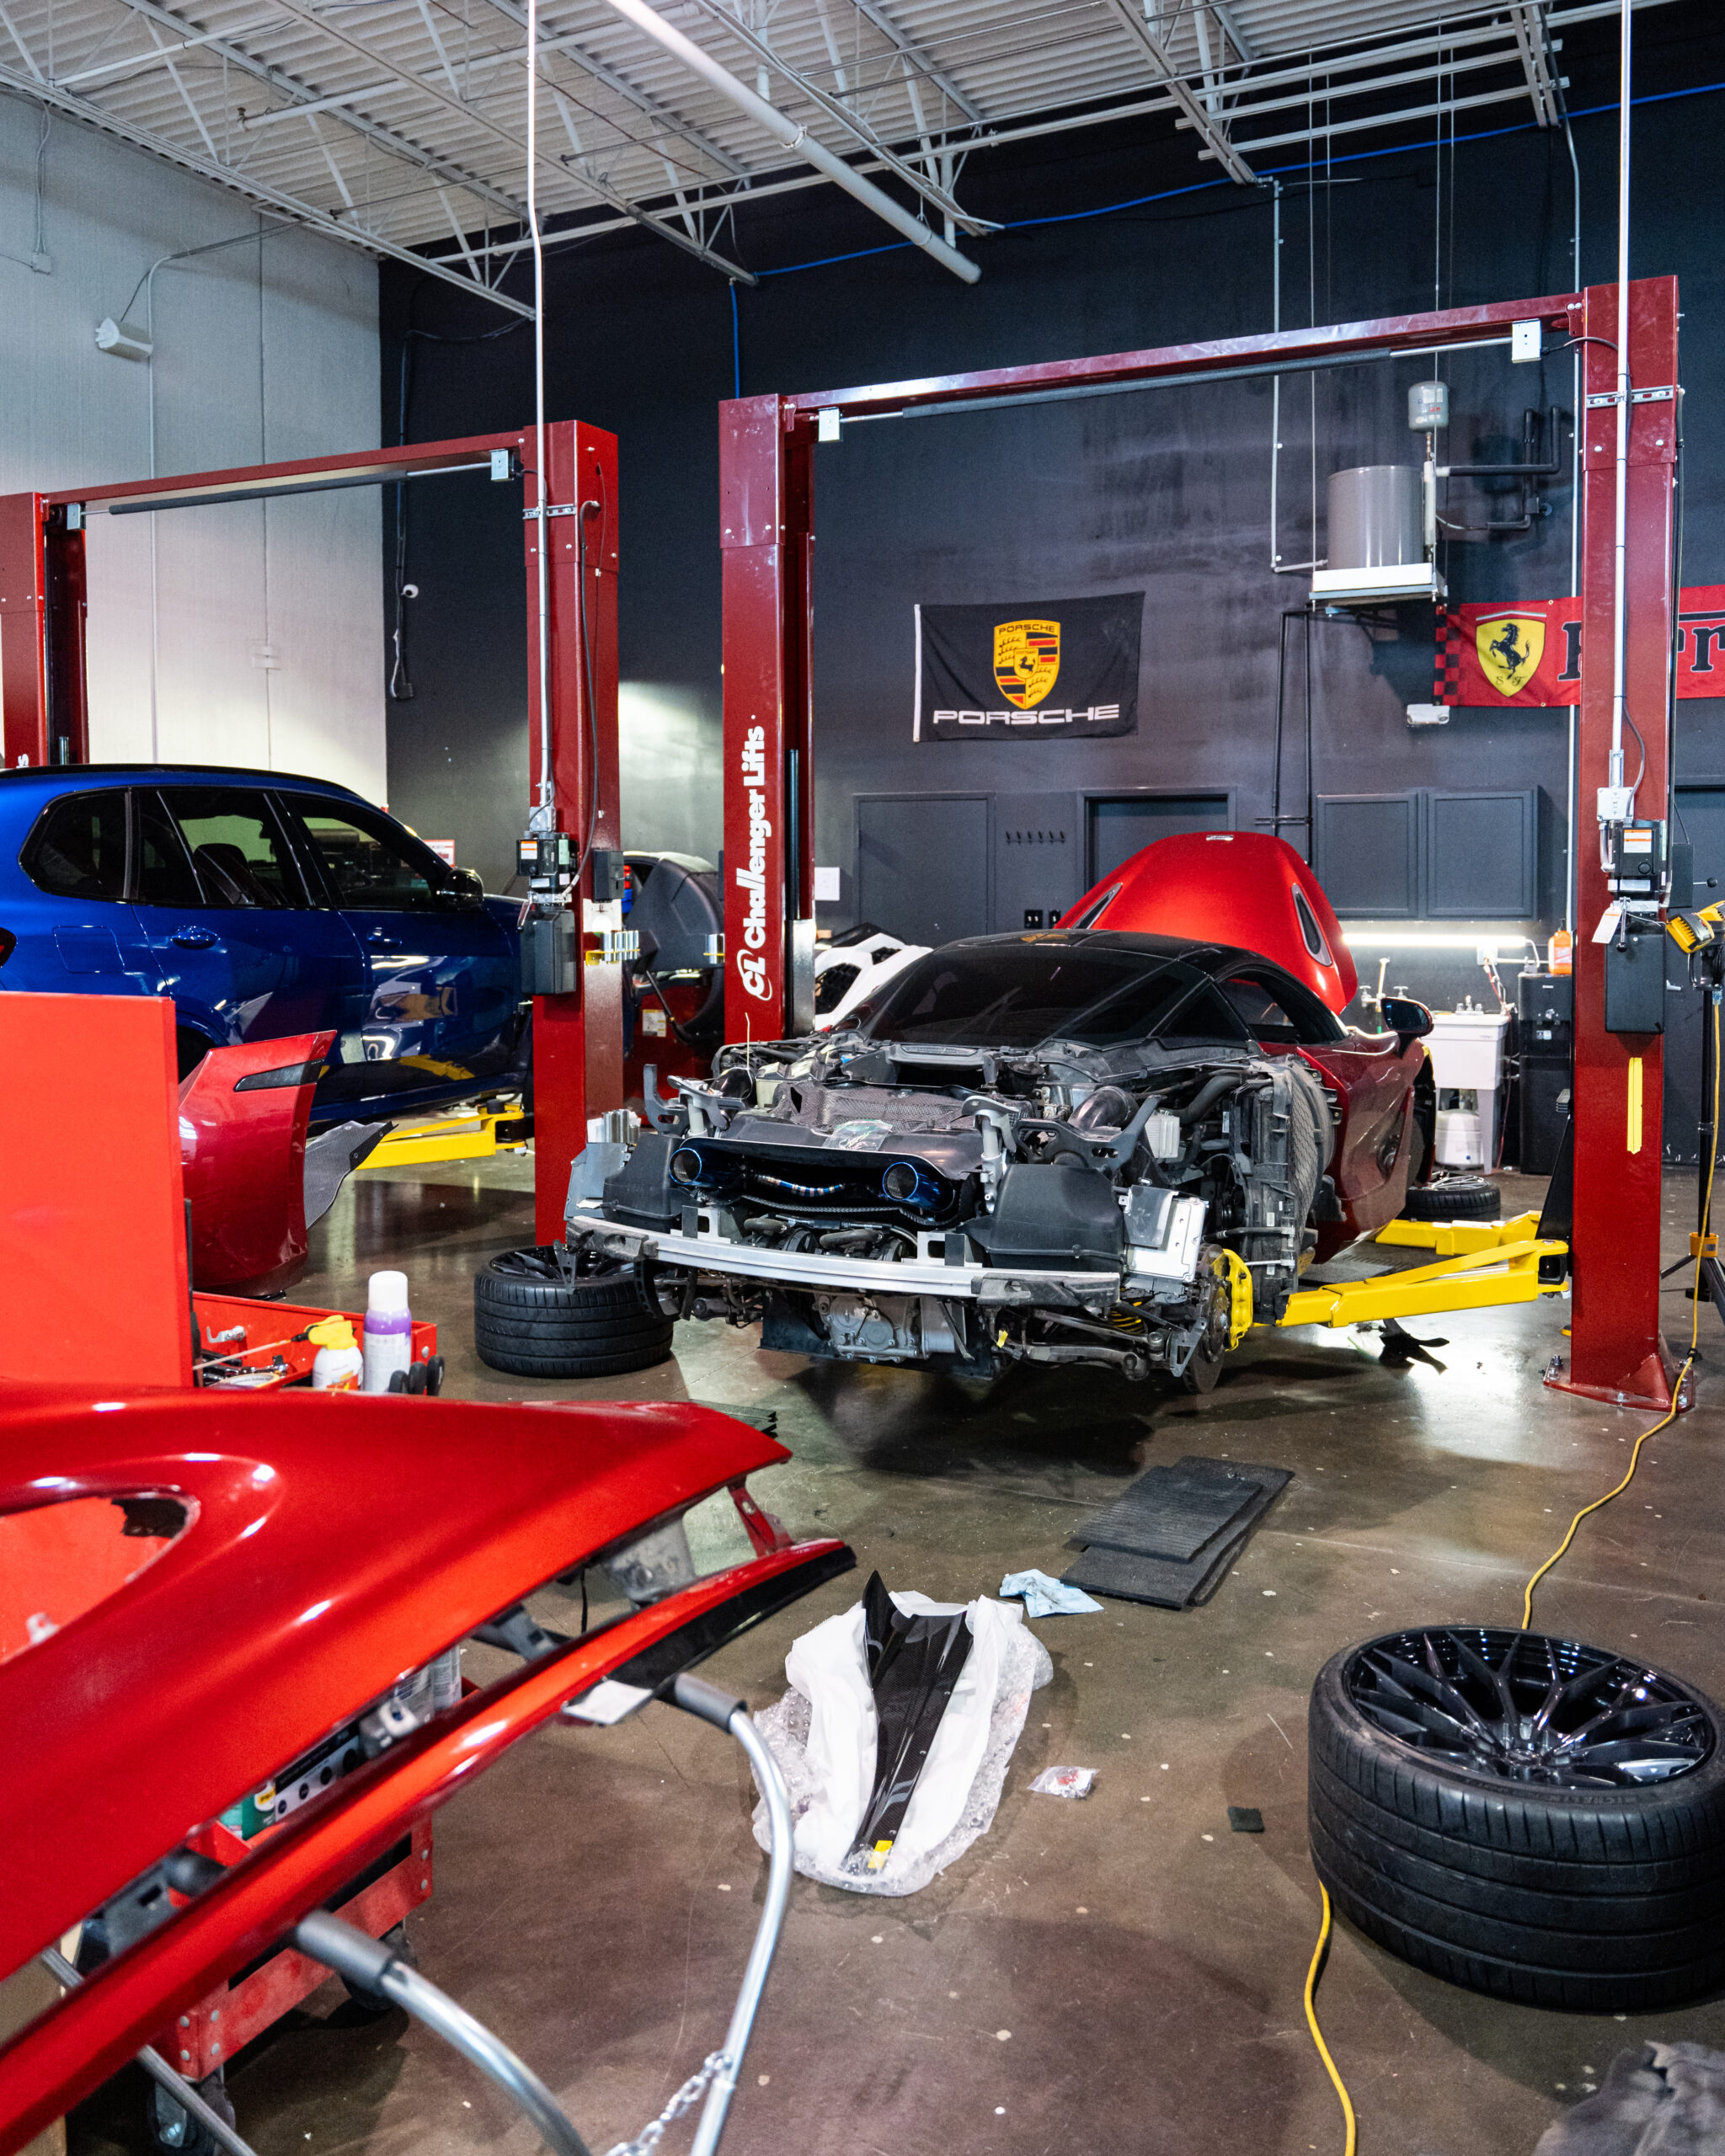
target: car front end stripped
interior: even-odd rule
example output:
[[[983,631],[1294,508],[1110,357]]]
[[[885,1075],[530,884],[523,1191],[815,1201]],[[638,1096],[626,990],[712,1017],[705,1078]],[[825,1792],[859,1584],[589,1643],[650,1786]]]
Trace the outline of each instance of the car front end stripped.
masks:
[[[712,1086],[681,1081],[679,1107],[654,1129],[596,1133],[573,1172],[567,1230],[576,1250],[633,1264],[666,1315],[762,1323],[762,1347],[843,1359],[940,1366],[980,1384],[1012,1361],[1105,1364],[1135,1380],[1157,1371],[1204,1390],[1254,1319],[1280,1319],[1307,1264],[1381,1225],[1399,1209],[1410,1166],[1413,1080],[1423,1059],[1413,1040],[1350,1033],[1305,985],[1248,952],[1172,937],[1077,931],[971,940],[925,954],[832,1033],[721,1050]]]

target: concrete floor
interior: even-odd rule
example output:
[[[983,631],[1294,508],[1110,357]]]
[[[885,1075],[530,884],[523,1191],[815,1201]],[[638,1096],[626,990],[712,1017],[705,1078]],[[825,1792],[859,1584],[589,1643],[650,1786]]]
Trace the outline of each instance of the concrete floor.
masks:
[[[683,1398],[777,1412],[794,1460],[755,1485],[793,1529],[844,1534],[860,1569],[750,1636],[709,1668],[761,1705],[778,1695],[792,1638],[853,1599],[868,1572],[953,1600],[996,1591],[1007,1569],[1061,1570],[1066,1534],[1146,1466],[1193,1450],[1288,1466],[1295,1478],[1209,1607],[1180,1614],[1124,1604],[1039,1625],[1055,1677],[1036,1695],[992,1831],[921,1895],[887,1902],[799,1881],[731,2127],[731,2144],[752,2156],[1066,2156],[1068,2152],[1328,2152],[1341,2148],[1340,2114],[1303,2025],[1300,1996],[1319,1909],[1305,1840],[1306,1704],[1312,1676],[1331,1652],[1374,1631],[1422,1620],[1514,1621],[1523,1583],[1579,1506],[1610,1486],[1647,1419],[1546,1390],[1567,1302],[1414,1324],[1447,1367],[1389,1369],[1351,1335],[1286,1335],[1252,1346],[1206,1401],[1082,1373],[1027,1372],[973,1410],[933,1380],[758,1353],[750,1334],[681,1326],[675,1362],[624,1380],[555,1386],[498,1377],[473,1356],[470,1277],[485,1257],[531,1239],[531,1163],[357,1178],[316,1235],[304,1299],[362,1303],[364,1274],[386,1264],[409,1271],[415,1313],[438,1320],[454,1396]],[[720,2038],[756,1919],[764,1864],[748,1829],[753,1790],[734,1748],[689,1719],[658,1708],[612,1732],[542,1733],[438,1816],[435,1896],[413,1924],[424,1968],[507,2036],[558,2091],[595,2151],[638,2129]],[[1427,1978],[1342,1929],[1320,1999],[1326,2033],[1359,2109],[1363,2149],[1426,2156],[1524,2152],[1624,2046],[1648,2036],[1725,2045],[1718,2001],[1628,2023],[1506,2007]],[[1542,1625],[1642,1652],[1725,1698],[1718,1463],[1725,1435],[1725,1339],[1705,1314],[1697,1409],[1648,1449],[1631,1492],[1589,1524],[1536,1603]],[[243,2129],[260,2153],[530,2150],[535,2138],[474,2072],[399,2017],[355,2025],[333,1985],[241,2061],[230,2081]],[[110,2095],[75,2121],[72,2148],[92,2156],[135,2144]],[[1055,1762],[1099,1769],[1092,1797],[1076,1805],[1029,1796],[1031,1776]],[[1670,1255],[1685,1246],[1690,1190],[1674,1182],[1667,1207]],[[1262,1836],[1229,1833],[1230,1803],[1263,1810]],[[1669,1337],[1689,1337],[1680,1278],[1665,1303]],[[1506,1210],[1537,1200],[1538,1187],[1506,1177]]]

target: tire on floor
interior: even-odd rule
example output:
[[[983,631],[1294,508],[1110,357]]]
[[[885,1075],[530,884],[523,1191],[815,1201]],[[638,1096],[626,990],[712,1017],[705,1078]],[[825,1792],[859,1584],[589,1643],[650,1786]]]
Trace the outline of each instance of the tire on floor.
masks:
[[[1401,1217],[1418,1221],[1493,1220],[1502,1218],[1502,1194],[1498,1187],[1482,1177],[1453,1176],[1423,1186],[1409,1187]]]
[[[1691,1998],[1725,1980],[1725,1717],[1682,1679],[1578,1642],[1493,1628],[1450,1626],[1387,1636],[1338,1653],[1318,1675],[1310,1703],[1309,1822],[1313,1862],[1338,1912],[1376,1942],[1410,1963],[1468,1988],[1535,2006],[1618,2015],[1646,2011]]]
[[[635,1271],[622,1262],[585,1251],[575,1255],[553,1245],[510,1251],[492,1260],[474,1277],[475,1344],[480,1360],[507,1374],[547,1378],[574,1378],[615,1375],[655,1365],[670,1358],[673,1321],[647,1300]]]

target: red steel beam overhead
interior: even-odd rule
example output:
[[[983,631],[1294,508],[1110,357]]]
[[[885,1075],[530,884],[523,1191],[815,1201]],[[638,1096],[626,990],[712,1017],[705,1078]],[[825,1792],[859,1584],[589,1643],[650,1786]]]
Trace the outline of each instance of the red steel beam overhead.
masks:
[[[1318,366],[1365,351],[1416,351],[1429,346],[1507,337],[1514,323],[1538,320],[1549,330],[1567,336],[1578,295],[1545,297],[1023,366],[826,392],[803,392],[782,400],[797,425],[824,409],[836,409],[848,419],[1020,395],[1130,385],[1214,371],[1230,372],[1275,362]]]
[[[819,413],[856,421],[986,403],[1081,395],[1158,382],[1338,364],[1429,349],[1507,341],[1513,324],[1538,320],[1548,337],[1607,339],[1582,345],[1589,395],[1615,387],[1616,288],[941,376],[726,402],[720,405],[721,540],[724,553],[724,782],[728,1038],[773,1038],[808,1022],[789,995],[794,947],[810,933],[813,802],[809,575],[814,537],[811,462]],[[1616,1402],[1668,1406],[1670,1366],[1658,1331],[1661,1042],[1605,1033],[1602,947],[1582,940],[1576,958],[1574,1300],[1570,1385]],[[1667,694],[1674,632],[1670,547],[1674,467],[1677,297],[1674,280],[1654,278],[1632,286],[1631,372],[1636,389],[1670,387],[1673,397],[1637,406],[1632,430],[1628,559],[1628,702],[1647,743],[1642,813],[1664,815],[1669,787]],[[1592,411],[1584,440],[1583,602],[1589,648],[1609,652],[1613,596],[1612,502],[1615,407]],[[1581,800],[1605,782],[1610,728],[1610,669],[1596,664],[1584,677],[1578,726]],[[1579,922],[1585,938],[1606,902],[1591,823],[1579,836]]]

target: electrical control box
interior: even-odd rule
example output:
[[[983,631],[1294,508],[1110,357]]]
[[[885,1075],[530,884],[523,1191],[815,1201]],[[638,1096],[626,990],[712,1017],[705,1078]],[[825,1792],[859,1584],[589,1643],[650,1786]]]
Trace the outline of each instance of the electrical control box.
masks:
[[[521,930],[521,956],[523,993],[531,995],[563,995],[575,992],[579,986],[579,954],[575,919],[569,909],[564,908],[531,915]]]
[[[1605,1026],[1607,1032],[1616,1034],[1661,1035],[1664,1030],[1666,936],[1657,929],[1652,933],[1630,933],[1626,942],[1615,936],[1605,951]]]
[[[526,877],[535,898],[549,897],[566,889],[574,876],[574,857],[569,835],[561,831],[526,834],[518,841],[517,873]]]
[[[1664,894],[1668,867],[1666,845],[1667,828],[1664,820],[1640,820],[1605,826],[1604,868],[1608,883],[1616,896],[1658,898]]]

